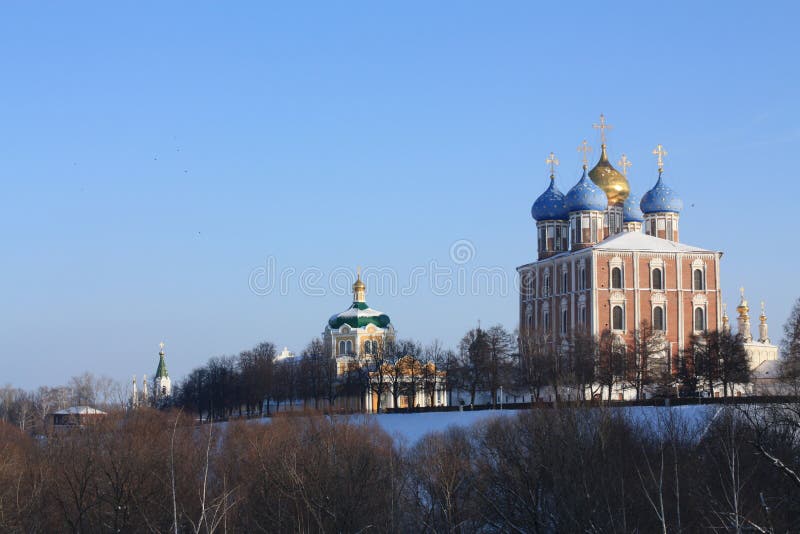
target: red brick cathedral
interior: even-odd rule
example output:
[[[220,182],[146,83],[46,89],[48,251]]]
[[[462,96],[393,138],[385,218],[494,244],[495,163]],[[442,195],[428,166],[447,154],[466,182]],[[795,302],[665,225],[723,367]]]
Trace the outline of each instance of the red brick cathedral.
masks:
[[[520,310],[520,331],[541,332],[557,342],[566,343],[572,331],[580,328],[598,336],[607,329],[630,346],[633,342],[633,333],[645,322],[664,335],[671,362],[689,346],[691,334],[721,328],[722,318],[719,261],[723,253],[681,243],[679,239],[680,213],[684,203],[670,186],[662,163],[666,153],[660,145],[652,152],[657,156],[658,172],[655,182],[640,200],[632,193],[626,176],[629,163],[623,154],[616,170],[608,160],[605,131],[609,127],[601,114],[600,124],[593,125],[601,132],[600,160],[588,171],[588,147],[585,140],[578,150],[583,152],[583,174],[565,195],[560,191],[555,180],[555,166],[559,163],[552,153],[547,161],[551,169],[549,186],[533,204],[531,213],[536,222],[538,245],[538,261],[518,267],[521,281]]]

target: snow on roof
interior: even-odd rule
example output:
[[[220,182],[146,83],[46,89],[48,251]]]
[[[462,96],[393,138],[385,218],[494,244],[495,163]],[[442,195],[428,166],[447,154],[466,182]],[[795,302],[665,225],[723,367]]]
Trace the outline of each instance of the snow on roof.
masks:
[[[75,406],[64,409],[53,413],[59,415],[73,415],[77,414],[82,415],[106,415],[106,413],[98,409],[88,406]]]
[[[608,238],[591,248],[598,250],[643,251],[662,252],[689,252],[712,253],[714,252],[702,248],[667,240],[639,232],[624,232]]]

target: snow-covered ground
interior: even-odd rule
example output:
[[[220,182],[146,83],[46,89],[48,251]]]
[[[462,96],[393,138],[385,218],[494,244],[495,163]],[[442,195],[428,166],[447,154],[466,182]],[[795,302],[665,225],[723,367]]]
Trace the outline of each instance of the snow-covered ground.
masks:
[[[479,411],[414,413],[408,414],[368,414],[353,416],[352,421],[374,421],[393,438],[408,446],[412,446],[428,433],[444,430],[452,426],[468,427],[478,422],[499,417],[512,417],[521,412],[517,410],[485,410]],[[659,407],[619,407],[610,409],[621,411],[635,422],[647,427],[659,428],[659,420],[672,415],[676,416],[686,425],[702,425],[717,411],[718,406],[699,405],[701,406],[682,406],[669,408]],[[585,408],[592,411],[600,408]]]

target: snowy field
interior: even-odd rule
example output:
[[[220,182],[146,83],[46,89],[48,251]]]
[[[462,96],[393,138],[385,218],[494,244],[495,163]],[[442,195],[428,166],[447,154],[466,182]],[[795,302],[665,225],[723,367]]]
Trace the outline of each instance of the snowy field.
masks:
[[[353,416],[353,421],[375,421],[385,431],[399,442],[411,447],[428,433],[442,431],[452,426],[469,427],[479,422],[501,417],[513,417],[525,410],[484,410],[482,411],[411,413],[407,414],[366,414]],[[674,415],[687,426],[702,425],[718,411],[718,406],[699,405],[701,406],[681,406],[669,408],[659,407],[615,407],[610,410],[620,411],[637,423],[647,427],[657,428],[660,420]],[[597,410],[603,408],[583,408],[587,410]]]

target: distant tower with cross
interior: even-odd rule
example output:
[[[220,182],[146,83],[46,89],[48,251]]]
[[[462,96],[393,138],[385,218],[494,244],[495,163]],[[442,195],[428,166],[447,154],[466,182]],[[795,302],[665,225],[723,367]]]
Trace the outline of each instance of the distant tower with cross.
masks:
[[[758,328],[759,338],[754,340],[751,333],[750,308],[745,293],[744,287],[740,287],[741,296],[739,305],[737,306],[738,318],[738,334],[742,337],[745,349],[749,357],[751,370],[753,371],[754,382],[758,382],[758,379],[765,375],[778,359],[778,347],[772,344],[769,338],[765,304],[762,300]]]
[[[154,398],[157,403],[171,396],[172,393],[171,382],[167,369],[165,360],[164,343],[160,342],[159,361],[154,380]]]

